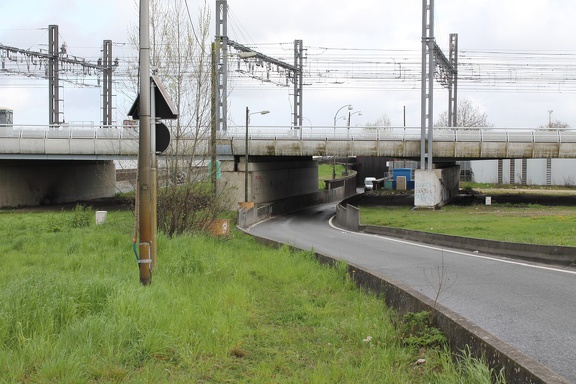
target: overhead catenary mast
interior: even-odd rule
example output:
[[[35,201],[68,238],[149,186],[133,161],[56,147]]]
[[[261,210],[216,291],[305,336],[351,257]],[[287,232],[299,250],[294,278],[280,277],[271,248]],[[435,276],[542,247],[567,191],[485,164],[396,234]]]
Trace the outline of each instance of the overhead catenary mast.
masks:
[[[447,59],[440,48],[436,43],[434,35],[434,0],[422,0],[422,50],[421,101],[421,150],[420,169],[433,170],[433,133],[434,79],[436,74],[441,84],[449,89],[449,113],[448,120],[450,126],[456,126],[457,86],[457,34],[450,34],[450,59]]]
[[[216,48],[215,59],[216,63],[215,88],[215,93],[216,109],[215,113],[216,123],[216,130],[219,132],[226,132],[227,128],[227,103],[228,61],[228,48],[231,47],[244,54],[244,58],[254,58],[287,70],[289,78],[292,79],[294,87],[294,98],[292,128],[296,129],[300,129],[302,125],[303,67],[303,47],[302,40],[294,40],[294,65],[290,64],[255,51],[247,46],[236,42],[229,39],[227,33],[227,17],[228,9],[227,0],[216,0],[216,29],[215,44]]]
[[[113,73],[119,64],[118,59],[112,60],[112,40],[103,40],[103,57],[95,64],[88,62],[84,59],[69,54],[66,43],[59,44],[59,25],[48,25],[48,52],[37,52],[4,45],[0,43],[0,54],[2,54],[2,71],[21,75],[48,79],[49,85],[49,115],[48,122],[51,127],[58,126],[64,122],[61,106],[62,101],[60,91],[63,71],[77,75],[82,76],[91,71],[102,72],[103,80],[102,86],[103,104],[103,114],[102,125],[113,125],[112,112],[113,108],[112,101],[112,95]],[[18,62],[19,59],[29,64],[24,68],[10,69],[6,62]],[[78,81],[66,80],[77,85]],[[40,70],[44,64],[44,71]]]

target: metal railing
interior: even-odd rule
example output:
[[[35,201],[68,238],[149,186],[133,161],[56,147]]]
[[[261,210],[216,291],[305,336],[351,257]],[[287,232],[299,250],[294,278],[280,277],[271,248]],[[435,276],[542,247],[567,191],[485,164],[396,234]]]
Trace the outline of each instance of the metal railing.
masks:
[[[137,154],[138,146],[138,126],[115,126],[71,125],[62,124],[57,126],[7,125],[0,125],[0,154],[23,155],[63,155],[96,156],[100,155],[121,156],[133,156]]]
[[[257,140],[344,140],[367,141],[417,141],[421,139],[421,131],[419,127],[325,127],[310,127],[294,128],[286,127],[250,126],[248,134],[250,139]],[[576,142],[576,130],[568,129],[542,129],[520,128],[434,128],[434,141],[445,142],[521,142],[525,143],[544,142],[556,143],[565,142],[571,143]],[[245,128],[237,127],[229,127],[226,136],[238,139],[246,135]]]
[[[135,156],[138,152],[138,126],[130,125],[105,126],[81,124],[63,124],[58,126],[0,125],[0,154],[50,154]],[[283,126],[249,126],[248,138],[252,141],[279,140],[286,141],[390,141],[412,142],[421,140],[420,128],[408,127],[310,127],[294,128]],[[576,143],[576,130],[568,129],[515,129],[493,128],[435,128],[434,133],[434,142],[539,143]],[[230,127],[227,132],[219,135],[219,139],[244,140],[247,134],[244,127]]]

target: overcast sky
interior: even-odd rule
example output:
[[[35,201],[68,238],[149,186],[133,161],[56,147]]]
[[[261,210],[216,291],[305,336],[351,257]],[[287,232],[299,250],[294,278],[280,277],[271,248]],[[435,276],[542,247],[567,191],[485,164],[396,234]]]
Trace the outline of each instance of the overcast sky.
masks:
[[[354,1],[332,0],[293,0],[289,1],[229,0],[229,38],[246,45],[258,45],[288,43],[300,38],[310,53],[320,47],[352,49],[420,51],[421,44],[422,0],[362,0]],[[576,12],[576,3],[572,0],[435,0],[435,38],[447,55],[449,34],[458,32],[460,52],[482,50],[507,52],[552,51],[575,53],[576,24],[572,20]],[[4,16],[0,31],[0,44],[33,50],[46,49],[48,24],[59,25],[60,42],[67,42],[69,53],[94,60],[99,57],[103,39],[114,41],[114,55],[122,60],[136,55],[128,43],[127,32],[138,24],[138,9],[136,0],[102,0],[98,1],[62,0],[1,0],[0,13]],[[339,88],[303,90],[303,114],[308,124],[331,126],[336,112],[343,105],[350,104],[363,113],[355,115],[352,125],[372,123],[385,113],[396,127],[403,124],[403,110],[406,106],[406,125],[420,126],[420,89],[397,91],[385,88],[365,90],[343,86]],[[498,127],[536,127],[548,122],[549,110],[553,110],[552,119],[563,121],[576,128],[576,112],[573,108],[576,92],[491,92],[468,89],[459,91],[459,97],[470,99],[487,114],[489,121]],[[251,111],[270,110],[270,115],[254,117],[253,124],[289,125],[291,121],[292,102],[291,89],[256,83],[254,88],[234,90],[230,97],[230,125],[243,125],[246,105]],[[5,75],[0,72],[0,106],[14,109],[14,123],[19,124],[46,124],[48,119],[48,81]],[[100,121],[100,90],[96,88],[78,88],[64,84],[64,113],[67,121]],[[434,112],[436,116],[447,109],[446,93],[436,84]],[[187,0],[194,21],[203,1]],[[126,103],[118,103],[116,121],[124,118]],[[526,66],[534,64],[534,57],[526,57]],[[207,3],[214,10],[215,1],[211,0]],[[212,25],[211,36],[216,31]]]

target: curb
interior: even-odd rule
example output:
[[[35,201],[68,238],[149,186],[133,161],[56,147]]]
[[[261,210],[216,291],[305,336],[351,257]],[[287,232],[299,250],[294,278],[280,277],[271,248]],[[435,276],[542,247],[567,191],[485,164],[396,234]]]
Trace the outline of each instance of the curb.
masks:
[[[453,311],[433,301],[420,293],[401,283],[376,274],[351,263],[347,263],[348,272],[358,286],[376,293],[382,297],[387,305],[402,314],[409,312],[429,311],[434,314],[434,325],[444,333],[453,352],[469,349],[472,356],[484,359],[490,368],[499,371],[503,369],[508,383],[529,384],[571,384],[569,381],[534,359],[524,354]],[[238,228],[243,232],[255,238],[258,242],[275,248],[286,245],[269,239],[254,235],[241,228]],[[315,256],[322,264],[334,265],[338,260],[316,252]],[[290,246],[293,250],[301,250],[295,247]]]

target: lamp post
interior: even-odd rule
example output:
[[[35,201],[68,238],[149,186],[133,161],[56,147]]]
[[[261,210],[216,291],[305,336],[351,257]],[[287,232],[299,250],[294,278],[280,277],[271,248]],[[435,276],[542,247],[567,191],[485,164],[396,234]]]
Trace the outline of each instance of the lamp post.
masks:
[[[311,131],[313,127],[311,120],[306,117],[302,116],[303,121],[304,120],[307,120],[310,126]],[[300,140],[304,139],[303,138],[303,127],[301,127],[300,134]]]
[[[358,111],[354,112],[349,112],[347,123],[347,137],[348,141],[350,138],[350,134],[351,116],[355,114],[358,114],[359,116],[363,116],[362,115],[361,111]],[[347,177],[348,175],[348,152],[346,155],[346,164],[344,173]]]
[[[334,116],[334,125],[333,123],[334,129],[334,136],[335,138],[336,128],[336,124],[338,113],[343,109],[347,107],[349,111],[352,110],[353,110],[353,106],[350,103],[339,108]]]
[[[350,127],[351,123],[351,116],[355,114],[358,114],[358,116],[362,116],[362,112],[361,111],[357,111],[355,112],[349,112],[347,124],[347,128],[348,138],[349,138]]]
[[[268,110],[265,110],[257,112],[250,113],[248,107],[246,107],[246,120],[245,143],[245,181],[244,179],[245,185],[245,192],[244,201],[248,203],[248,171],[249,149],[249,119],[250,115],[256,114],[260,114],[262,115],[270,113]]]
[[[334,139],[336,136],[336,123],[338,114],[342,109],[347,108],[349,109],[347,110],[353,110],[353,107],[350,103],[339,108],[336,113],[334,117]],[[333,156],[333,181],[336,177],[335,166],[335,156]]]

